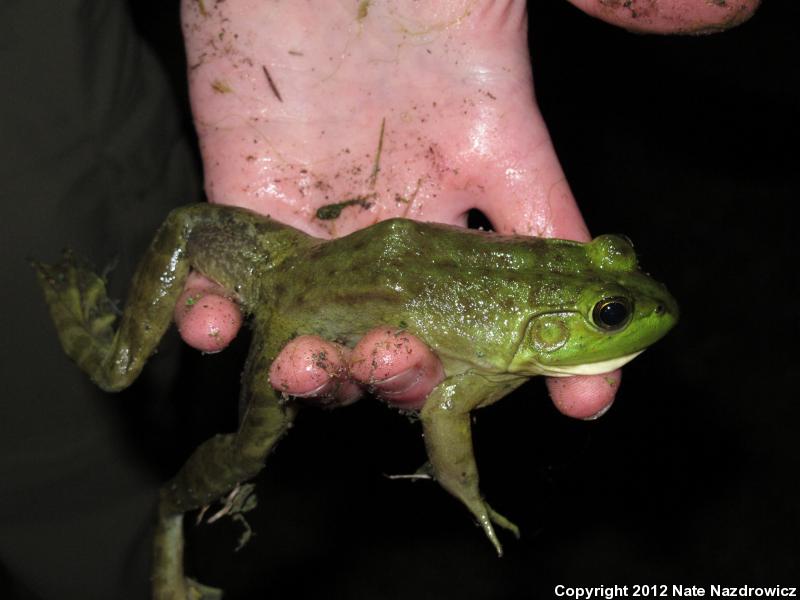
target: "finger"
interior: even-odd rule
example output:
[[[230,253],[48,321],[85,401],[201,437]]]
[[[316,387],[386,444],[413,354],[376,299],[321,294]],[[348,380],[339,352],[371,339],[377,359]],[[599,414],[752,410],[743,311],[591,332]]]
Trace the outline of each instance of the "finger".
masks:
[[[547,128],[531,96],[529,100],[529,110],[523,121],[514,125],[530,134],[524,139],[510,138],[505,147],[496,151],[498,162],[516,164],[516,175],[512,177],[492,177],[489,186],[493,194],[478,198],[474,205],[488,217],[494,230],[500,233],[588,241],[590,236],[556,154]],[[519,161],[518,156],[525,156],[525,161]]]
[[[356,380],[371,387],[380,398],[397,407],[412,410],[420,409],[430,392],[444,379],[444,371],[441,362],[421,340],[403,330],[391,328],[378,328],[367,333],[354,348],[350,360],[350,374]]]
[[[607,412],[613,403],[622,375],[622,371],[618,369],[607,374],[569,377],[561,378],[547,378],[547,385],[552,401],[560,412],[571,417],[586,420],[592,420],[598,418]]]
[[[588,14],[614,25],[633,31],[645,33],[711,33],[733,27],[742,23],[751,17],[759,5],[760,0],[734,0],[718,1],[698,0],[649,0],[645,1],[601,0],[567,0]]]
[[[240,329],[242,322],[241,311],[235,302],[225,295],[224,290],[209,280],[192,273],[187,281],[186,288],[176,304],[173,316],[181,336],[188,345],[207,353],[216,353],[228,346]]]
[[[306,335],[294,339],[287,344],[272,363],[269,376],[271,385],[278,391],[319,404],[340,406],[352,403],[360,397],[362,392],[358,386],[347,379],[347,361],[350,351],[346,347],[313,335]]]

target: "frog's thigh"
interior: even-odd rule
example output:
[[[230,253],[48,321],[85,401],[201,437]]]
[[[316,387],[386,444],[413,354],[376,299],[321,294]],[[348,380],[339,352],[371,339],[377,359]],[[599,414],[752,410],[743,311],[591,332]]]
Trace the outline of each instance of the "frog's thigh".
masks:
[[[248,408],[238,432],[233,434],[216,435],[199,446],[174,478],[162,488],[156,537],[153,576],[154,598],[185,598],[186,581],[183,576],[183,546],[182,519],[185,512],[211,503],[233,488],[237,483],[254,477],[261,470],[270,451],[288,429],[296,413],[295,405],[281,400],[269,384],[265,373],[258,373],[250,380],[256,382],[250,394]]]

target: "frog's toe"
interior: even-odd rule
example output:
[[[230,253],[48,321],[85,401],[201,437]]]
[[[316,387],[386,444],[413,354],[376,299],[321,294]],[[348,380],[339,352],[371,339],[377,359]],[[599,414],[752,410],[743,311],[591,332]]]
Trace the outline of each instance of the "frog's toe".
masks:
[[[403,474],[385,475],[388,479],[395,480],[409,480],[413,481],[420,480],[431,480],[435,479],[432,464],[428,461],[421,466],[412,474]]]
[[[518,539],[520,538],[520,531],[519,527],[502,515],[493,510],[490,506],[486,505],[487,510],[491,521],[500,527],[509,531]]]
[[[495,511],[487,503],[483,502],[480,506],[480,510],[475,512],[479,523],[490,542],[492,543],[499,557],[503,557],[503,550],[502,545],[493,528],[493,523],[513,533],[518,539],[520,535],[519,528],[513,523]]]

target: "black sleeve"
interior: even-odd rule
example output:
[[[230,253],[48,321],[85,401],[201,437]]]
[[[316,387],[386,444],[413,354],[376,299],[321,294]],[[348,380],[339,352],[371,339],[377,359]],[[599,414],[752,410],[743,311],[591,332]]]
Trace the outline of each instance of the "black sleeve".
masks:
[[[28,0],[0,4],[4,32],[0,48],[0,70],[4,81],[0,104],[0,238],[2,242],[2,315],[0,433],[0,585],[2,597],[114,599],[147,598],[151,524],[157,487],[163,476],[153,418],[170,385],[153,385],[170,359],[161,357],[146,379],[118,397],[99,393],[62,353],[27,257],[53,262],[67,245],[99,265],[118,259],[111,296],[120,297],[139,254],[170,207],[198,200],[200,191],[197,163],[189,147],[184,115],[161,68],[134,29],[125,1],[108,0]]]

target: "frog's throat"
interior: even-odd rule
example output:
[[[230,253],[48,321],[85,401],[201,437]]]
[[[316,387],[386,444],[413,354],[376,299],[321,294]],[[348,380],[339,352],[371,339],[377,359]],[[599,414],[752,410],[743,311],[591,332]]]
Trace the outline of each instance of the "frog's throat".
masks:
[[[565,377],[579,375],[595,375],[607,373],[621,367],[643,352],[645,350],[641,350],[630,354],[616,358],[604,361],[574,365],[537,365],[537,369],[542,375],[554,377]]]

